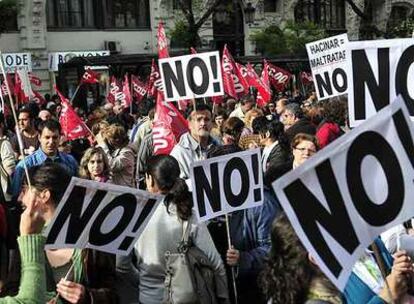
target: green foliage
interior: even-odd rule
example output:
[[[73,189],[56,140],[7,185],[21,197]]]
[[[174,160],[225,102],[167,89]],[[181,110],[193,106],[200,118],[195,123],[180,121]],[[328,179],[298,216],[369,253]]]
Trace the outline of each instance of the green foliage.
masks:
[[[196,47],[200,45],[200,38],[197,32],[193,30],[189,29],[188,23],[183,20],[179,20],[175,23],[175,27],[169,31],[168,35],[171,41],[170,44],[172,48],[185,48]]]
[[[317,40],[322,39],[328,36],[325,30],[310,22],[299,23],[291,22],[287,22],[285,26],[282,29],[276,25],[272,25],[265,28],[252,34],[250,39],[255,43],[258,51],[264,56],[298,54],[306,54],[305,44]]]
[[[387,38],[407,38],[412,37],[412,34],[414,30],[414,19],[410,18],[401,22],[399,25],[393,27],[387,31]]]
[[[1,0],[0,3],[0,20],[2,20],[2,22],[0,22],[0,34],[9,28],[10,24],[14,24],[16,21],[12,18],[16,18],[17,9],[18,9],[17,1],[15,0]]]

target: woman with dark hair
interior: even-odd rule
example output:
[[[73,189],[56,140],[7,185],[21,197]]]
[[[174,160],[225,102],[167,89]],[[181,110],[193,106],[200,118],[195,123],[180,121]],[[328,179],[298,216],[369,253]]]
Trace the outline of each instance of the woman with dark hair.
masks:
[[[324,147],[333,141],[344,133],[340,127],[345,125],[346,113],[346,104],[343,100],[337,101],[330,100],[325,102],[323,106],[322,117],[323,118],[319,125],[317,129],[316,136],[318,140],[320,148]]]
[[[315,303],[338,304],[342,303],[341,295],[327,278],[322,273],[314,262],[312,257],[308,253],[302,245],[286,216],[282,214],[273,222],[271,236],[272,245],[267,264],[261,275],[260,280],[261,285],[269,304],[290,304]]]
[[[46,271],[44,280],[46,281],[46,293],[42,296],[50,303],[116,303],[117,299],[113,285],[115,280],[115,267],[114,259],[108,254],[93,250],[87,249],[62,248],[62,249],[51,249],[45,250],[45,263],[44,267]],[[46,163],[42,165],[29,168],[29,176],[31,183],[31,187],[24,183],[18,199],[22,202],[24,206],[34,203],[37,208],[39,215],[47,225],[50,223],[54,216],[59,203],[70,181],[71,177],[61,165],[57,163]],[[12,289],[9,294],[13,294]]]
[[[179,178],[180,172],[178,161],[170,155],[157,155],[151,157],[148,161],[146,175],[146,183],[148,192],[164,195],[164,199],[154,212],[145,229],[135,245],[134,251],[136,258],[136,265],[132,264],[132,257],[117,257],[117,269],[120,280],[120,284],[123,289],[120,293],[122,303],[158,304],[163,302],[165,287],[166,267],[165,252],[177,252],[177,246],[182,239],[185,224],[189,225],[191,242],[205,253],[215,270],[215,279],[221,281],[216,286],[225,286],[224,290],[217,290],[218,303],[226,303],[228,299],[226,276],[223,264],[206,227],[203,223],[198,223],[196,218],[192,211],[193,204],[192,197],[184,180]],[[134,295],[134,289],[138,288],[139,292]],[[126,284],[134,284],[128,289]]]
[[[262,160],[263,170],[265,173],[270,166],[276,167],[284,164],[290,161],[291,157],[287,138],[286,138],[284,130],[284,125],[280,122],[273,120],[271,121],[267,120],[258,131],[261,139],[261,143],[264,147],[262,155]]]

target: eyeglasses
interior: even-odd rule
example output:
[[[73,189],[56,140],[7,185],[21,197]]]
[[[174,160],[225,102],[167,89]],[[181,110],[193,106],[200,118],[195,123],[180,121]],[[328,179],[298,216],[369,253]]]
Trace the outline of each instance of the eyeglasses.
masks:
[[[301,148],[295,148],[297,147],[293,148],[301,152],[302,153],[306,151],[310,154],[315,154],[317,151],[313,149]]]

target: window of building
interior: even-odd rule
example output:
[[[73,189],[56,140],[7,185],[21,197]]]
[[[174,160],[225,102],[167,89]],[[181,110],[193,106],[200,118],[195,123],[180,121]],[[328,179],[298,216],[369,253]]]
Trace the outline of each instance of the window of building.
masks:
[[[150,28],[150,23],[149,0],[108,0],[104,1],[98,0],[47,0],[47,23],[49,28],[61,29],[80,28],[108,28],[123,29],[146,28]]]
[[[149,0],[108,0],[107,3],[108,16],[110,21],[108,26],[114,28],[148,28],[150,25]]]
[[[345,29],[345,5],[344,0],[299,0],[299,1],[295,8],[295,21],[298,22],[310,21],[315,23],[328,30],[341,30]]]
[[[172,1],[173,5],[173,10],[179,10],[180,9],[179,0],[174,0]]]
[[[51,0],[47,2],[47,22],[49,28],[91,28],[95,27],[95,17],[94,0]]]
[[[264,0],[264,12],[276,12],[277,10],[277,1],[275,0]]]
[[[9,32],[18,31],[17,14],[18,6],[9,1],[10,2],[5,2],[1,3],[0,1],[0,7],[2,18],[3,18],[0,25],[0,32],[4,31],[5,32]]]

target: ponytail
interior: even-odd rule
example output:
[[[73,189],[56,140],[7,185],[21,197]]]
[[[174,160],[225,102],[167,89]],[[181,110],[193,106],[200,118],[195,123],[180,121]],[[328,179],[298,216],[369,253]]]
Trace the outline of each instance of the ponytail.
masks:
[[[187,220],[191,217],[193,204],[192,197],[191,193],[189,192],[188,187],[184,180],[180,178],[177,178],[172,188],[168,192],[165,198],[166,206],[167,204],[167,211],[171,202],[176,206],[178,217],[183,220]]]

